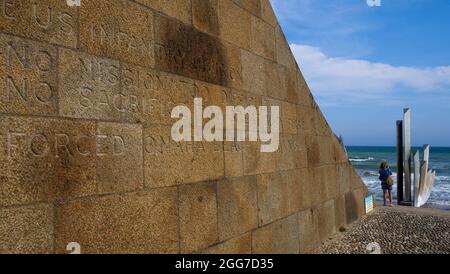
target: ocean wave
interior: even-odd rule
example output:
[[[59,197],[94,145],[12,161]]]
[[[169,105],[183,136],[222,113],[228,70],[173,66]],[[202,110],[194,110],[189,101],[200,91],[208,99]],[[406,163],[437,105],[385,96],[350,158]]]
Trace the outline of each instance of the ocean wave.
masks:
[[[349,160],[353,162],[365,162],[370,161],[375,159],[373,157],[369,157],[367,158],[350,158]]]
[[[374,171],[364,171],[360,174],[363,176],[370,177],[378,177],[379,175],[379,173]]]
[[[438,176],[436,177],[439,181],[444,182],[450,182],[450,176]]]

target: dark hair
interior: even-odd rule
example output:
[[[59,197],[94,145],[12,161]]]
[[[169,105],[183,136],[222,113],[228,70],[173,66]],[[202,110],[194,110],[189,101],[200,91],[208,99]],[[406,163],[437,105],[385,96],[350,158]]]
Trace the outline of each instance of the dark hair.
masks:
[[[389,168],[389,166],[387,162],[385,161],[383,161],[380,165],[380,169],[385,169]]]

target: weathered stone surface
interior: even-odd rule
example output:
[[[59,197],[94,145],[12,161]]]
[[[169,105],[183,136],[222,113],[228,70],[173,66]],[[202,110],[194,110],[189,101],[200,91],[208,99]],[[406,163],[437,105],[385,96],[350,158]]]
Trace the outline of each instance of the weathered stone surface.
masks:
[[[316,133],[317,135],[326,136],[332,136],[332,132],[330,127],[325,119],[323,114],[318,106],[317,106],[314,108],[315,112],[315,127]]]
[[[288,43],[281,29],[282,28],[278,26],[275,30],[276,44],[276,50],[277,62],[287,68],[292,69],[296,67],[296,62],[293,56]]]
[[[26,253],[30,254],[41,253],[51,253],[53,250],[53,207],[45,204],[39,204],[37,205],[7,208],[0,209],[0,254],[8,254],[15,253],[22,254]]]
[[[77,44],[77,29],[78,13],[76,8],[69,7],[65,1],[54,0],[26,1],[2,0],[2,12],[0,16],[0,32],[9,33],[56,44],[69,47],[75,48]]]
[[[144,170],[145,186],[149,188],[184,184],[212,180],[224,179],[224,163],[223,142],[184,142],[176,143],[171,137],[171,126],[151,126],[144,129]]]
[[[235,237],[258,227],[258,216],[257,193],[257,185],[255,176],[246,176],[248,177],[235,178],[222,181],[218,183],[217,195],[218,207],[219,240],[224,240]]]
[[[171,113],[173,108],[180,105],[187,106],[193,114],[193,103],[196,96],[196,87],[193,80],[167,73],[150,71],[143,74],[148,80],[143,83],[140,89],[138,85],[133,88],[144,90],[143,98],[143,117],[144,125],[165,125],[170,126],[179,119],[171,119]],[[138,72],[130,70],[133,73]],[[128,86],[132,88],[132,85]]]
[[[259,141],[257,142],[243,142],[244,146],[244,175],[252,175],[266,173],[275,172],[277,168],[276,165],[277,165],[276,160],[278,153],[267,153],[261,152],[261,142]]]
[[[319,238],[321,242],[323,242],[336,232],[335,208],[334,200],[329,200],[322,204],[313,210],[313,214],[317,214],[318,222],[318,228]]]
[[[243,235],[229,240],[219,244],[211,247],[201,252],[201,253],[210,254],[250,254],[252,251],[252,240],[251,233],[248,233]]]
[[[169,1],[165,0],[137,0],[135,1],[151,8],[155,10],[166,14],[177,19],[186,23],[190,24],[191,20],[191,0],[173,0]]]
[[[80,22],[79,26],[80,32],[80,45],[81,49],[93,54],[148,67],[152,67],[154,63],[153,13],[148,9],[131,1],[121,0],[116,1],[100,0],[85,0],[80,7]]]
[[[349,160],[346,152],[343,146],[335,136],[333,136],[331,140],[334,152],[333,153],[333,163],[348,163]]]
[[[260,16],[261,14],[261,5],[260,0],[233,0],[236,4],[245,9],[253,14],[257,16]]]
[[[308,151],[308,166],[318,166],[330,164],[334,163],[334,148],[332,144],[332,138],[327,136],[308,136],[306,139],[306,144]]]
[[[220,37],[229,42],[235,44],[239,47],[245,49],[250,49],[251,45],[251,14],[236,5],[233,1],[229,0],[219,0],[219,23]]]
[[[312,199],[313,193],[312,195],[313,185],[315,183],[313,180],[313,176],[310,172],[308,168],[303,168],[296,171],[298,172],[298,176],[300,183],[300,210],[303,210],[311,207],[312,203]]]
[[[224,144],[224,150],[225,172],[225,177],[238,177],[244,175],[244,145],[242,142],[232,141],[225,141]]]
[[[60,49],[60,70],[59,74],[60,84],[60,114],[67,117],[96,119],[132,122],[140,122],[142,119],[143,90],[134,89],[136,90],[127,89],[121,90],[121,74],[120,65],[118,61],[100,58],[87,54],[64,49]]]
[[[301,206],[302,191],[301,186],[305,178],[300,178],[300,173],[296,170],[295,170],[276,173],[257,175],[258,191],[259,224],[261,226],[285,217],[300,210]]]
[[[215,183],[206,182],[191,185],[181,186],[179,189],[180,242],[181,253],[188,253],[206,248],[218,241],[217,201],[217,184]]]
[[[143,189],[143,165],[142,142],[142,129],[141,125],[135,124],[127,124],[109,123],[99,122],[97,130],[97,178],[100,193],[108,193]]]
[[[275,35],[274,28],[270,25],[262,20],[256,17],[252,16],[252,31],[251,48],[253,52],[266,58],[274,60],[275,58]]]
[[[56,252],[61,253],[66,253],[66,245],[70,242],[78,242],[81,246],[81,252],[85,254],[90,253],[179,253],[178,238],[177,207],[177,191],[174,187],[155,190],[130,193],[91,197],[62,203],[57,205],[56,212]]]
[[[298,213],[299,231],[299,241],[300,253],[304,254],[312,252],[319,244],[319,237],[318,228],[319,224],[318,222],[317,215],[312,213],[314,212],[310,208],[302,211]]]
[[[347,224],[351,223],[355,221],[359,218],[364,215],[365,211],[365,208],[364,199],[367,193],[367,190],[363,187],[359,187],[361,188],[352,191],[345,194],[345,207]]]
[[[276,26],[277,24],[277,19],[273,10],[271,4],[269,0],[261,0],[261,15],[262,19],[266,21],[268,23],[273,26]]]
[[[298,215],[294,214],[286,218],[261,228],[256,230],[252,234],[252,249],[253,253],[262,254],[299,254],[299,228]]]
[[[242,72],[243,82],[243,86],[242,88],[254,94],[261,95],[265,95],[266,89],[266,76],[264,67],[265,59],[245,50],[241,50]]]
[[[55,47],[47,44],[24,39],[8,35],[0,34],[0,113],[19,114],[48,115],[57,113],[57,51]]]
[[[29,203],[37,201],[51,201],[55,199],[60,199],[94,194],[96,190],[95,161],[96,153],[96,140],[95,124],[91,122],[63,120],[62,119],[9,117],[5,116],[0,118],[0,168],[1,172],[0,177],[0,205],[8,205]]]
[[[192,18],[194,27],[198,29],[203,32],[218,36],[219,34],[218,8],[218,0],[192,0]]]
[[[281,118],[281,132],[285,134],[296,134],[298,133],[297,128],[297,106],[294,104],[286,102],[281,102],[280,110]]]
[[[353,190],[361,188],[364,184],[362,181],[362,180],[358,173],[352,168],[350,168],[350,190],[354,191]]]
[[[314,99],[308,86],[304,78],[302,72],[298,69],[294,69],[296,70],[293,70],[297,79],[297,100],[298,104],[307,107],[313,107],[314,105]]]
[[[287,253],[310,252],[334,231],[363,215],[366,189],[316,103],[296,62],[268,0],[81,0],[81,7],[69,7],[64,0],[0,0],[0,218],[0,252],[52,252],[65,253],[68,242],[80,242],[82,253]],[[194,114],[194,98],[202,98],[202,107],[217,106],[223,110],[228,106],[263,106],[280,108],[280,130],[278,151],[268,153],[261,150],[268,142],[248,140],[249,134],[257,131],[248,117],[243,118],[246,128],[237,132],[237,123],[223,124],[223,134],[236,133],[228,140],[198,140],[176,142],[171,135],[172,127],[181,118],[170,118],[174,106],[185,106]],[[246,141],[238,140],[237,133],[246,133]],[[212,118],[204,115],[202,127]],[[268,125],[270,131],[274,121],[270,119]]]
[[[300,135],[293,135],[281,134],[280,137],[280,144],[279,149],[277,152],[277,170],[289,170],[297,168],[303,168],[307,167],[307,153],[304,136]]]
[[[166,71],[192,78],[220,85],[239,88],[242,84],[240,53],[239,49],[231,45],[221,42],[216,38],[200,32],[190,26],[181,24],[177,22],[161,16],[155,16],[156,26],[155,30],[157,45],[155,49],[156,63],[156,68]]]
[[[311,169],[313,182],[311,190],[311,199],[312,205],[316,205],[321,203],[334,197],[338,193],[339,189],[338,180],[336,177],[336,167],[333,165],[324,165],[326,166],[315,167]]]
[[[347,164],[341,164],[337,165],[337,176],[339,188],[339,194],[343,194],[347,193],[350,189],[350,180],[351,171],[350,173],[351,168],[350,164],[346,163]]]
[[[297,129],[300,134],[308,135],[312,135],[315,134],[315,118],[314,113],[312,108],[301,106],[299,105],[297,108]]]
[[[345,196],[343,195],[339,195],[335,200],[335,215],[336,229],[339,230],[347,225],[346,215],[345,208]]]
[[[281,100],[286,100],[288,91],[287,80],[288,75],[287,73],[287,69],[280,65],[275,62],[266,59],[265,65],[266,79],[266,92],[267,96],[273,98]]]

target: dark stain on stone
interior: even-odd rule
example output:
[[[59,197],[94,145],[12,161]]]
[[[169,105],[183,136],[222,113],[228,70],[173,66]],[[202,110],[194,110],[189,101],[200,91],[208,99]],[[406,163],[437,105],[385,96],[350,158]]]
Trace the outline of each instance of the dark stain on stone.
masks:
[[[194,25],[201,30],[211,34],[219,36],[220,32],[219,28],[218,13],[218,4],[217,0],[193,0],[192,4]]]
[[[358,219],[358,208],[357,201],[355,195],[351,192],[345,194],[345,206],[346,218],[347,224],[348,224],[352,223]]]
[[[156,16],[156,31],[155,64],[157,69],[191,78],[224,86],[228,86],[231,78],[229,73],[230,69],[223,44],[217,38],[198,31],[190,25],[186,25],[162,16]]]

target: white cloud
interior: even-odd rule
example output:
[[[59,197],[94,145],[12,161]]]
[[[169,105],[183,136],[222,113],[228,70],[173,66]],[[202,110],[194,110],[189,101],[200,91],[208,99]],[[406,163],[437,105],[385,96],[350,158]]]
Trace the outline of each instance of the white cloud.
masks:
[[[306,45],[291,44],[291,48],[314,95],[320,102],[326,104],[334,102],[349,102],[353,103],[370,99],[376,101],[382,102],[389,96],[395,96],[394,100],[401,100],[397,91],[402,90],[414,93],[429,92],[439,92],[445,90],[450,90],[450,66],[441,67],[421,68],[401,66],[394,66],[382,63],[376,63],[364,60],[340,58],[334,58],[327,55],[319,48]]]

